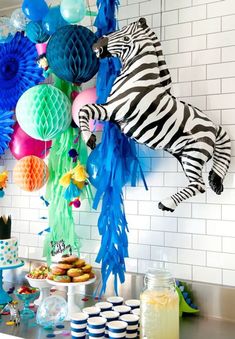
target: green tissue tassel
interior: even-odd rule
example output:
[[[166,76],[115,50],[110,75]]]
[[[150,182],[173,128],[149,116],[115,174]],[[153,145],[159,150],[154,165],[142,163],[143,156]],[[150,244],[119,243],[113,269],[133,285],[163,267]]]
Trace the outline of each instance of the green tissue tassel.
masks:
[[[49,209],[49,221],[50,233],[47,234],[44,244],[44,250],[43,254],[47,259],[49,265],[51,262],[51,251],[52,249],[51,242],[57,242],[63,239],[65,246],[70,245],[79,256],[80,250],[80,242],[75,230],[75,226],[72,211],[72,207],[69,206],[63,195],[64,193],[64,188],[59,183],[61,176],[67,172],[73,167],[76,166],[72,163],[72,159],[68,156],[68,152],[72,147],[75,148],[74,141],[76,137],[77,130],[70,127],[57,138],[53,140],[53,144],[50,153],[48,168],[50,174],[47,186],[46,195],[46,199],[50,202]],[[81,164],[85,165],[87,160],[87,149],[82,139],[80,137],[77,146],[77,151],[79,154],[79,160]],[[92,198],[90,188],[89,186],[85,186],[86,194],[90,202]]]

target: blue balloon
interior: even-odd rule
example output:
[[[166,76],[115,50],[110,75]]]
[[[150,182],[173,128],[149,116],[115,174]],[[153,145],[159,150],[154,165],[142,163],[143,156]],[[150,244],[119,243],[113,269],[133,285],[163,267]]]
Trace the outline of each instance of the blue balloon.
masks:
[[[35,45],[22,34],[17,32],[12,41],[4,44],[0,44],[0,110],[6,111],[13,110],[16,106],[16,104],[21,95],[29,88],[34,86],[44,80],[42,73],[42,69],[39,68],[36,62],[37,57],[38,57]]]
[[[63,18],[61,15],[60,8],[60,6],[55,6],[57,7],[51,7],[46,15],[43,20],[43,27],[46,32],[51,35],[56,32],[56,30],[64,26],[68,25],[68,24]]]
[[[30,41],[31,41],[34,43],[42,43],[46,42],[49,38],[50,36],[44,30],[42,26],[42,21],[40,21],[34,22],[32,21],[28,23],[26,27],[26,35]]]
[[[0,198],[3,198],[5,194],[3,190],[4,189],[0,189]]]
[[[85,17],[86,13],[86,4],[85,0],[62,0],[61,2],[60,9],[62,17],[68,22],[71,23],[77,23],[79,22]]]
[[[38,21],[43,19],[47,13],[49,9],[48,6],[44,0],[24,0],[23,4],[22,5],[22,10],[23,12],[27,17],[33,21]]]

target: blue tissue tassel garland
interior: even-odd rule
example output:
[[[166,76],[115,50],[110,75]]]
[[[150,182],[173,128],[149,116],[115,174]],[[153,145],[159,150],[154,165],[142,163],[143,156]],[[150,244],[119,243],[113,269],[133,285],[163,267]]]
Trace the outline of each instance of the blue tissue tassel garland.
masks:
[[[105,292],[108,279],[111,273],[114,275],[114,285],[115,293],[118,294],[118,277],[122,284],[125,280],[125,258],[128,257],[128,240],[127,236],[128,228],[124,209],[122,187],[130,180],[132,185],[135,186],[138,166],[140,168],[140,172],[146,188],[147,189],[143,174],[136,155],[135,143],[120,132],[117,126],[109,122],[105,122],[104,128],[101,142],[91,154],[88,160],[88,174],[91,170],[94,161],[95,163],[96,173],[95,186],[97,190],[94,200],[93,207],[96,209],[101,198],[103,198],[101,211],[98,222],[99,233],[102,237],[100,249],[96,259],[96,263],[101,263],[102,281],[102,286],[99,294],[100,296]],[[97,103],[105,103],[110,93],[113,84],[120,71],[121,65],[118,58],[108,58],[100,60],[100,65],[97,80]],[[115,13],[119,4],[119,0],[97,0],[97,6],[99,10],[95,23],[98,37],[107,34],[116,30],[117,24]]]

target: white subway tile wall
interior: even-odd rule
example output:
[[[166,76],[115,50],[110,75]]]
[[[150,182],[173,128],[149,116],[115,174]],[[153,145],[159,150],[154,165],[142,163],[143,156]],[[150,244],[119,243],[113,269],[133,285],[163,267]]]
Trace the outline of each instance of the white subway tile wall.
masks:
[[[213,121],[225,125],[232,139],[233,155],[229,174],[225,182],[225,189],[221,196],[216,196],[209,188],[205,194],[180,205],[174,213],[162,212],[157,206],[160,200],[179,189],[187,182],[181,169],[175,158],[161,151],[154,151],[141,146],[139,150],[139,157],[150,189],[146,191],[141,180],[136,188],[127,186],[124,190],[125,205],[129,230],[129,257],[126,262],[128,271],[144,273],[149,266],[160,267],[164,264],[177,278],[235,286],[235,113],[235,0],[121,0],[121,7],[119,13],[120,27],[142,16],[146,17],[149,24],[159,34],[174,83],[172,93],[190,103],[206,111]],[[12,183],[12,172],[15,162],[9,152],[0,161],[0,165],[4,164],[10,172],[10,179],[5,198],[0,200],[0,214],[7,213],[12,215],[14,235],[19,239],[19,255],[24,258],[42,259],[43,237],[37,234],[48,227],[47,218],[47,209],[40,197],[44,193],[44,189],[34,194],[23,192]],[[81,238],[82,248],[82,255],[96,265],[95,260],[100,244],[100,238],[97,227],[99,213],[90,209],[85,201],[80,210],[74,211],[77,232]],[[209,163],[204,174],[206,181],[211,163]]]

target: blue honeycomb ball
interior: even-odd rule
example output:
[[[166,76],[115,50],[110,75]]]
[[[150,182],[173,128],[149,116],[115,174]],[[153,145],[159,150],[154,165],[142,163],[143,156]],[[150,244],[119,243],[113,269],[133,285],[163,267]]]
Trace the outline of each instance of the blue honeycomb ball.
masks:
[[[28,23],[26,27],[26,35],[30,41],[31,41],[34,43],[43,43],[47,41],[49,39],[50,35],[45,32],[42,26],[42,22],[40,21],[34,22],[32,21]]]
[[[83,26],[69,25],[61,28],[52,35],[47,46],[47,59],[51,70],[60,78],[67,81],[78,84],[89,81],[98,71],[99,61],[92,49],[92,45],[98,40],[95,34],[87,28]]]

